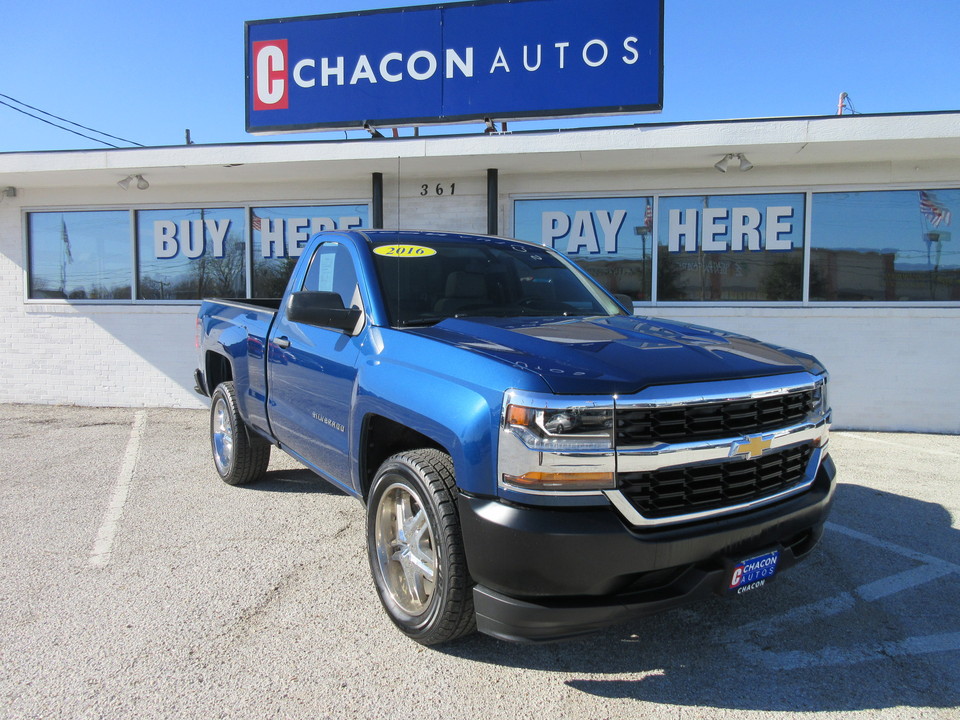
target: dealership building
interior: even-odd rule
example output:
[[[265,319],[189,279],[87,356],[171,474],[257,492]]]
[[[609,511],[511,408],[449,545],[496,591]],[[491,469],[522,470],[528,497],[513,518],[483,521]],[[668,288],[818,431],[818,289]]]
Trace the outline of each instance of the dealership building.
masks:
[[[194,393],[195,317],[202,296],[265,297],[280,295],[288,272],[309,236],[317,230],[372,227],[489,232],[545,243],[570,255],[613,292],[630,296],[635,313],[712,326],[815,353],[831,371],[835,425],[840,428],[960,433],[960,235],[952,237],[960,218],[960,112],[866,115],[639,125],[545,132],[507,132],[310,142],[285,142],[0,154],[0,295],[6,332],[0,402],[124,406],[203,407],[205,401]]]

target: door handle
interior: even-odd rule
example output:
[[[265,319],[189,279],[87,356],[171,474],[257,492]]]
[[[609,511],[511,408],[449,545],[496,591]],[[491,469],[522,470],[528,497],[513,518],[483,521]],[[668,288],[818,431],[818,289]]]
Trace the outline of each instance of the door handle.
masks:
[[[283,349],[288,348],[291,344],[290,340],[285,336],[280,336],[282,337],[275,338],[273,342],[278,348]]]

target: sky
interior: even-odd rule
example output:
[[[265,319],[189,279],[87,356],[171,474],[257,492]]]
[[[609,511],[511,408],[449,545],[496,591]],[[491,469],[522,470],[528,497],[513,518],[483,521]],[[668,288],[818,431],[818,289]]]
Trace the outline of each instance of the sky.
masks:
[[[867,114],[960,110],[960,2],[953,0],[803,0],[789,3],[766,0],[665,0],[664,57],[664,107],[662,113],[608,118],[513,122],[511,130],[836,114],[840,92],[847,92],[856,111]],[[193,141],[200,144],[331,139],[366,136],[355,131],[256,136],[246,133],[244,123],[244,21],[428,4],[398,0],[218,0],[146,2],[38,0],[29,3],[5,0],[1,14],[4,30],[0,48],[0,102],[21,107],[9,98],[120,138],[147,146],[183,145],[188,127]],[[0,104],[0,152],[105,148],[104,144],[55,128]],[[481,132],[481,124],[422,129],[421,134]],[[97,136],[124,148],[131,143]]]

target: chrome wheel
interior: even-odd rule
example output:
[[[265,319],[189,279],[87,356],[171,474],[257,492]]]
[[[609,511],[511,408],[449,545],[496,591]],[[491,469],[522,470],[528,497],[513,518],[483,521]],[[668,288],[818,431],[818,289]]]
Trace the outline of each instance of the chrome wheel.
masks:
[[[231,467],[234,453],[234,431],[227,403],[223,397],[218,397],[213,409],[212,438],[213,451],[215,463],[221,475],[228,473]]]
[[[261,479],[269,464],[271,445],[265,438],[249,430],[239,412],[236,391],[232,382],[226,381],[218,385],[213,393],[210,415],[210,439],[215,466],[221,479],[229,485],[241,485]]]
[[[366,534],[368,557],[375,586],[383,607],[394,624],[409,637],[424,645],[435,645],[453,640],[475,630],[473,583],[468,571],[457,509],[458,494],[452,458],[447,454],[433,448],[420,448],[395,454],[384,461],[373,479],[368,497]]]
[[[376,552],[381,574],[392,599],[402,611],[414,617],[424,614],[428,609],[436,588],[438,562],[437,547],[432,526],[421,500],[405,484],[393,483],[382,493],[376,511],[375,534]]]

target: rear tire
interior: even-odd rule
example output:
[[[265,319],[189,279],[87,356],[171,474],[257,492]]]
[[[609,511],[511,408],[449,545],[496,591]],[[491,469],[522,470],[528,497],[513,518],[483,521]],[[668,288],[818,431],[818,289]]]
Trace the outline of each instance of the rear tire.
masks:
[[[394,624],[409,637],[425,646],[451,641],[476,630],[472,590],[474,584],[467,569],[456,503],[456,489],[452,460],[447,454],[431,449],[421,449],[393,455],[382,464],[373,482],[367,505],[367,529],[368,555],[375,585],[383,605]]]
[[[214,461],[218,473],[223,481],[230,485],[241,485],[253,482],[262,478],[269,463],[271,446],[265,439],[249,430],[239,414],[235,387],[232,382],[225,382],[218,385],[212,396],[210,423],[210,435]]]

